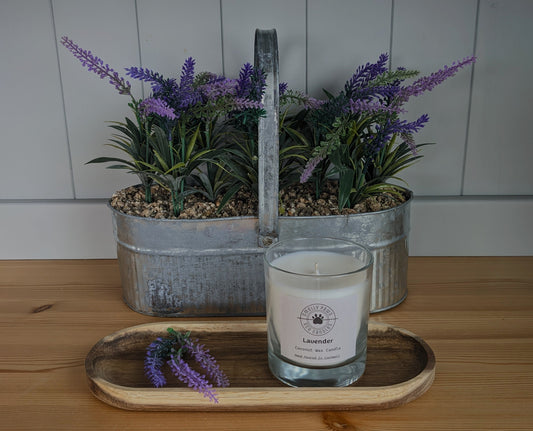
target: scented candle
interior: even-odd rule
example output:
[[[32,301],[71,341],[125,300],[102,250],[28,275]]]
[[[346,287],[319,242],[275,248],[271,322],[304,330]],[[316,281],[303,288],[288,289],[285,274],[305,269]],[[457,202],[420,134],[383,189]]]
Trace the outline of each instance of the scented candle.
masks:
[[[303,238],[279,242],[270,247],[265,254],[265,275],[266,279],[269,365],[273,374],[282,381],[293,386],[345,386],[357,380],[363,373],[366,361],[366,342],[372,267],[372,255],[365,247],[349,241],[327,238]]]

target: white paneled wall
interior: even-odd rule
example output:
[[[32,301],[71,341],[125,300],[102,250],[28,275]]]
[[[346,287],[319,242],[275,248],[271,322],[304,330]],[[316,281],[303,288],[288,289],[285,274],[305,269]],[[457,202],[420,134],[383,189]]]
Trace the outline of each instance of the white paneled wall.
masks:
[[[187,2],[171,0],[138,0],[137,5],[139,24],[139,36],[142,66],[159,72],[166,76],[179,76],[184,60],[191,56],[196,59],[196,69],[201,71],[208,70],[214,73],[222,74],[223,70],[221,18],[220,0],[196,0]]]
[[[53,18],[49,2],[37,1],[4,0],[0,2],[0,92],[2,99],[0,106],[0,184],[0,199],[73,198],[72,178],[69,149],[65,124],[65,116],[62,98],[60,72],[58,64]]]
[[[178,77],[185,58],[195,57],[198,69],[235,76],[244,62],[253,62],[253,41],[255,28],[277,28],[280,54],[280,78],[293,87],[320,97],[323,88],[338,91],[359,64],[375,61],[380,53],[390,52],[392,67],[418,68],[425,75],[474,53],[479,61],[437,89],[409,102],[407,118],[413,120],[427,112],[431,122],[418,135],[418,141],[438,143],[424,149],[424,159],[404,174],[415,194],[410,249],[412,255],[468,255],[533,254],[533,229],[529,228],[533,213],[533,139],[529,127],[533,111],[533,1],[527,0],[116,0],[0,0],[0,91],[3,97],[0,106],[0,259],[114,257],[110,215],[104,203],[114,190],[136,182],[136,177],[85,162],[97,156],[117,154],[105,145],[112,133],[105,121],[122,119],[128,114],[127,99],[95,75],[86,71],[58,41],[64,34],[103,59],[122,75],[127,66],[141,66]],[[131,82],[137,95],[150,91],[139,82]]]
[[[290,83],[291,88],[305,90],[306,29],[306,0],[274,0],[264,1],[232,0],[222,0],[222,16],[224,44],[223,43],[225,72],[229,76],[236,76],[242,64],[246,62],[253,62],[254,34],[256,28],[277,30],[281,81]]]
[[[340,90],[359,65],[377,61],[380,54],[390,52],[392,0],[382,0],[373,2],[364,0],[344,0],[334,1],[308,0],[308,92],[315,97],[324,98],[323,88],[333,93]]]
[[[484,1],[480,3],[477,45],[477,53],[479,61],[475,69],[475,76],[472,92],[472,104],[465,171],[464,193],[470,195],[474,194],[493,195],[533,194],[533,135],[530,128],[532,123],[533,109],[533,2],[529,0],[508,0],[504,1]]]
[[[65,111],[76,198],[99,198],[110,195],[116,189],[131,183],[131,179],[124,176],[123,171],[109,170],[102,165],[85,165],[88,161],[96,157],[117,155],[113,149],[106,147],[111,131],[105,121],[122,121],[129,112],[128,104],[129,96],[120,95],[107,81],[99,79],[96,74],[87,72],[81,65],[60,43],[58,46]],[[125,67],[138,64],[140,59],[137,32],[137,24],[134,0],[96,0],[90,1],[52,0],[56,36],[58,40],[65,35],[85,49],[90,50],[122,75]],[[132,82],[134,91],[140,91],[141,84]]]
[[[438,143],[423,149],[425,159],[414,169],[407,171],[404,178],[417,195],[459,195],[461,192],[470,96],[470,87],[472,68],[468,67],[430,92],[410,100],[406,107],[408,111],[406,117],[413,121],[426,111],[430,117],[430,123],[417,134],[417,141]],[[455,61],[474,54],[474,47],[477,0],[450,0],[444,1],[404,0],[395,2],[392,45],[392,67],[403,66],[420,70],[422,74],[427,75]],[[412,16],[416,10],[416,19]]]

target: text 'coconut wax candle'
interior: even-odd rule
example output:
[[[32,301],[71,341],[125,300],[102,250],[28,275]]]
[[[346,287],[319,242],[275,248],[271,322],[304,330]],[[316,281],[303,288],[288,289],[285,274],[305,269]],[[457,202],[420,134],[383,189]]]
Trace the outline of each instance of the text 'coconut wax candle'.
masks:
[[[357,380],[364,372],[366,361],[366,348],[373,258],[367,248],[354,242],[331,238],[298,238],[279,242],[271,246],[265,253],[265,269],[268,333],[268,357],[270,370],[278,379],[291,386],[346,386]]]

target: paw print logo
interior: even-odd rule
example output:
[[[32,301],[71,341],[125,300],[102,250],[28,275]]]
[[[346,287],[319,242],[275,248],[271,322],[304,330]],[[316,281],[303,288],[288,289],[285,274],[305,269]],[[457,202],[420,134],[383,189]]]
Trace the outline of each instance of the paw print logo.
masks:
[[[313,324],[318,325],[319,325],[323,324],[324,320],[324,316],[323,315],[319,313],[314,313],[316,314],[312,315],[312,320]]]
[[[305,306],[302,310],[298,318],[303,329],[309,334],[315,336],[322,336],[330,332],[333,328],[337,319],[335,312],[332,308],[325,304],[317,303],[316,303]]]

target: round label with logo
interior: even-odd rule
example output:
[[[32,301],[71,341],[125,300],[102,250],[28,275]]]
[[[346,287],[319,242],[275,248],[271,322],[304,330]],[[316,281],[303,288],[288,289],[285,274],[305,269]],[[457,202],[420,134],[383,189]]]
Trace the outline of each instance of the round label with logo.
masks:
[[[324,304],[311,304],[302,309],[299,318],[301,324],[304,330],[309,334],[315,336],[321,336],[330,332],[335,327],[336,316],[334,310],[330,307]]]

